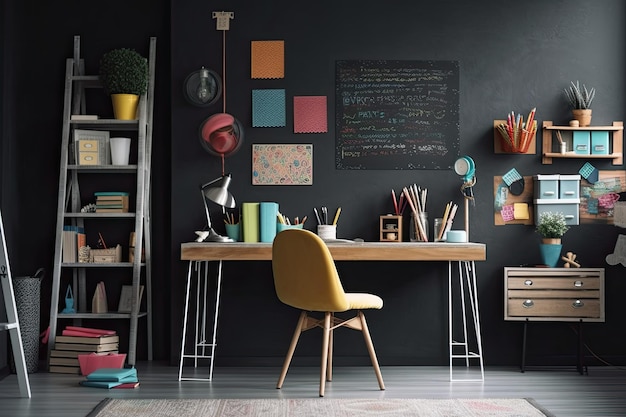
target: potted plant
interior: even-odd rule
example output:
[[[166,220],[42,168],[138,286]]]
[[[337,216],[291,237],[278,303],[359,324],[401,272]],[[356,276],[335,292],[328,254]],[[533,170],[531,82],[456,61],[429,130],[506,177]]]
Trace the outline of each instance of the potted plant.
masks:
[[[562,236],[569,230],[569,226],[567,226],[564,214],[559,212],[544,212],[539,215],[539,220],[536,226],[536,230],[542,237],[543,244],[544,243],[560,244]]]
[[[578,80],[575,84],[572,80],[569,87],[564,89],[567,100],[572,108],[572,112],[574,119],[579,121],[579,125],[583,127],[590,125],[592,113],[591,104],[595,96],[595,88],[586,89],[588,88],[584,84],[580,85]]]
[[[539,215],[539,219],[535,229],[542,237],[542,243],[540,247],[541,254],[544,264],[551,267],[555,267],[560,257],[562,247],[561,240],[562,236],[569,230],[569,226],[567,226],[564,214],[559,212],[544,212]]]
[[[147,92],[148,78],[148,64],[147,59],[140,55],[137,51],[127,48],[118,48],[105,53],[101,58],[100,62],[99,75],[105,93],[111,95],[115,117],[118,119],[131,120],[136,118],[136,113],[139,96]],[[126,106],[129,108],[123,109],[119,106]]]

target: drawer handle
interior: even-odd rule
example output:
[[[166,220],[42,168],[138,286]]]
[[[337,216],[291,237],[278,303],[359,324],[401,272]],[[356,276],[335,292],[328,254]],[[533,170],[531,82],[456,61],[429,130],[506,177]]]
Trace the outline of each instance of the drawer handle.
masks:
[[[581,300],[577,300],[573,302],[572,305],[575,308],[580,308],[584,307],[584,302],[581,301]]]
[[[581,287],[583,286],[583,282],[579,280],[577,280],[574,282],[574,286],[577,287]]]
[[[530,308],[534,306],[534,302],[532,300],[528,299],[522,303],[522,304],[524,308]]]
[[[545,194],[543,195],[550,196],[555,195],[555,192],[553,191],[547,191],[543,193]]]
[[[570,220],[575,218],[575,216],[570,214],[571,215],[566,215],[564,216],[566,220]]]
[[[524,285],[527,286],[531,286],[533,285],[533,281],[530,279],[528,279],[524,281]]]
[[[567,191],[563,194],[568,195],[575,195],[575,192],[573,191]]]

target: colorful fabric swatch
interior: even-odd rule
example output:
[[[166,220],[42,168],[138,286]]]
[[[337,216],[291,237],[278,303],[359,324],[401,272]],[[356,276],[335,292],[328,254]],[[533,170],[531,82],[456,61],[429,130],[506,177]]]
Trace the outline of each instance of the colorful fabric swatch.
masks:
[[[594,184],[598,181],[599,177],[599,172],[593,165],[588,162],[586,162],[581,168],[579,171],[582,177],[586,179],[590,184]]]
[[[505,183],[509,186],[514,182],[523,178],[515,168],[513,168],[509,171],[502,177]]]
[[[258,89],[252,91],[252,127],[284,127],[286,123],[285,108],[285,89]]]
[[[504,205],[501,210],[501,214],[502,218],[505,222],[507,221],[511,221],[515,219],[514,214],[514,206],[511,204],[507,205]]]
[[[284,64],[284,41],[273,41],[251,41],[251,79],[281,79],[285,77]]]
[[[253,144],[252,153],[252,185],[312,185],[313,177],[313,144]]]
[[[294,133],[326,133],[328,130],[327,115],[327,96],[296,96],[293,101],[294,109]]]

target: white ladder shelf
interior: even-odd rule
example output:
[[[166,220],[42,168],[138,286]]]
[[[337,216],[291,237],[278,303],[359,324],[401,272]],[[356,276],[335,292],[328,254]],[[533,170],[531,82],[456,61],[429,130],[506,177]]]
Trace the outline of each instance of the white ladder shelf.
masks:
[[[26,366],[19,322],[17,314],[16,303],[13,288],[11,274],[6,247],[6,243],[1,213],[0,214],[0,231],[2,242],[2,246],[0,250],[0,277],[8,322],[0,322],[0,330],[8,330],[9,332],[19,387],[21,396],[27,398],[31,398],[31,393],[28,375]]]

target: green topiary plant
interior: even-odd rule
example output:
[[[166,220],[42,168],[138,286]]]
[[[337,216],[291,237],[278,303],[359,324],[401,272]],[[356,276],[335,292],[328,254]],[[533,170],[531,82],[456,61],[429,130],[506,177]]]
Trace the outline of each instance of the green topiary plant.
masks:
[[[148,77],[148,63],[146,59],[133,49],[123,48],[110,50],[101,57],[100,64],[99,75],[104,89],[107,94],[134,94],[139,95],[143,94],[147,91]]]
[[[564,90],[567,99],[573,109],[590,109],[591,103],[595,96],[595,88],[588,89],[584,84],[580,85],[578,80],[575,84],[572,80],[570,86]]]
[[[569,226],[567,226],[564,214],[559,212],[545,212],[540,214],[538,224],[537,222],[536,231],[545,239],[560,239],[569,230]]]

